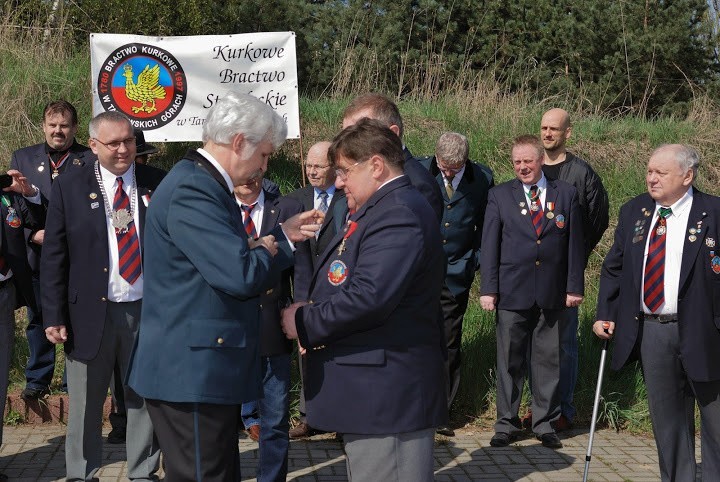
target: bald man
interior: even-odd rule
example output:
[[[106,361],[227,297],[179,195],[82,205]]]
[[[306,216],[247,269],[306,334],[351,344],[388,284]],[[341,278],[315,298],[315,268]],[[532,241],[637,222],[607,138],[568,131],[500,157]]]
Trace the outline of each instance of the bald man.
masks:
[[[541,138],[545,152],[543,170],[546,177],[565,181],[576,188],[581,209],[583,234],[586,266],[590,255],[608,226],[609,216],[609,207],[608,196],[600,178],[588,163],[567,150],[565,145],[573,132],[569,114],[564,109],[554,108],[544,113],[541,123]],[[571,428],[576,411],[573,402],[573,394],[576,383],[578,368],[578,343],[577,339],[578,319],[578,308],[574,307],[567,310],[568,320],[561,333],[561,350],[559,391],[561,406],[561,418],[554,422],[556,431],[561,431]],[[523,423],[529,425],[531,415]]]
[[[336,189],[335,184],[336,177],[335,172],[328,159],[328,150],[331,144],[327,141],[322,141],[311,146],[307,154],[305,165],[305,172],[310,184],[287,195],[301,202],[305,210],[314,208],[326,212],[325,219],[317,237],[296,245],[295,259],[305,258],[303,262],[297,264],[294,271],[293,286],[295,301],[307,301],[312,276],[318,259],[337,232],[342,229],[346,219],[348,210],[347,202],[343,189]],[[299,405],[300,423],[290,431],[290,438],[295,439],[310,436],[320,432],[307,425],[305,414],[305,404],[304,391],[301,383]],[[303,374],[303,356],[300,354],[301,379]],[[311,266],[311,270],[302,269],[302,266]]]

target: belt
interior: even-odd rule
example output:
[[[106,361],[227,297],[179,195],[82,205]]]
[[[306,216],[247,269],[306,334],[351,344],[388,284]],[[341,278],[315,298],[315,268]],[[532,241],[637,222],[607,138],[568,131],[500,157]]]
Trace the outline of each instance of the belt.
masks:
[[[663,323],[677,322],[677,314],[649,314],[643,313],[643,318],[645,321],[649,321]]]

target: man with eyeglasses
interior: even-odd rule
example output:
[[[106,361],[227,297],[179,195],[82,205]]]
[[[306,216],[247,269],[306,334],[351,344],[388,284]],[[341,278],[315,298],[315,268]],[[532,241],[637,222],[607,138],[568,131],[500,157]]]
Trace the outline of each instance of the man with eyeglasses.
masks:
[[[314,144],[308,151],[305,169],[309,184],[289,194],[288,197],[299,200],[303,205],[304,210],[318,209],[326,213],[322,226],[317,236],[297,245],[295,256],[296,260],[303,258],[305,263],[296,264],[293,281],[294,297],[295,301],[307,301],[311,278],[319,258],[331,240],[342,228],[346,220],[348,209],[346,198],[343,189],[336,189],[335,183],[336,179],[335,171],[327,156],[331,142],[324,141]],[[302,382],[304,375],[303,354],[299,354],[299,360],[301,379],[301,384],[299,398],[299,408],[300,420],[297,426],[290,430],[290,438],[295,439],[310,436],[321,432],[308,425],[306,419],[305,397]],[[297,269],[298,266],[310,266],[311,270]]]
[[[20,149],[12,154],[9,173],[24,178],[24,182],[30,185],[31,191],[25,196],[26,200],[42,207],[41,212],[45,212],[49,201],[52,184],[59,175],[72,172],[91,162],[93,155],[89,148],[75,141],[78,125],[78,115],[74,106],[65,100],[57,100],[49,103],[44,108],[42,126],[45,142]],[[32,273],[32,282],[37,302],[35,309],[28,308],[28,323],[26,332],[29,348],[29,356],[25,371],[26,377],[26,385],[20,396],[28,403],[49,395],[49,388],[53,377],[55,362],[55,346],[45,338],[40,297],[40,259],[44,236],[44,220],[42,216],[37,220],[38,226],[33,230],[24,230],[28,246],[28,260]]]
[[[356,208],[343,235],[336,236],[320,258],[310,293],[311,303],[294,303],[283,312],[283,329],[290,339],[298,338],[307,353],[306,393],[309,424],[320,429],[342,433],[349,479],[355,482],[372,481],[407,481],[428,482],[433,480],[433,449],[435,427],[447,422],[442,330],[437,315],[445,260],[436,219],[430,206],[419,192],[413,188],[403,170],[404,158],[400,138],[377,120],[362,119],[337,135],[329,151],[337,176],[337,186],[344,189],[349,205]]]
[[[116,360],[125,373],[139,325],[143,291],[142,243],[145,215],[151,195],[166,173],[162,170],[135,162],[136,150],[132,124],[122,113],[104,112],[95,117],[89,124],[90,146],[99,159],[71,175],[64,175],[54,183],[48,209],[47,232],[41,262],[41,286],[46,337],[53,343],[64,343],[68,379],[69,413],[65,450],[67,481],[92,480],[101,466],[103,407]],[[154,438],[152,425],[143,401],[133,390],[125,386],[125,404],[127,412],[127,441],[128,479],[142,481],[157,480],[156,472],[159,466],[159,448]]]
[[[421,164],[434,176],[443,193],[444,209],[440,227],[444,250],[447,257],[447,270],[440,300],[442,309],[448,353],[448,410],[450,408],[459,388],[460,378],[462,324],[475,274],[479,270],[482,229],[489,189],[494,185],[492,172],[488,167],[468,160],[469,146],[467,138],[461,134],[447,131],[441,135],[436,144],[435,156],[420,160]],[[438,427],[438,433],[448,436],[455,435],[451,427]]]

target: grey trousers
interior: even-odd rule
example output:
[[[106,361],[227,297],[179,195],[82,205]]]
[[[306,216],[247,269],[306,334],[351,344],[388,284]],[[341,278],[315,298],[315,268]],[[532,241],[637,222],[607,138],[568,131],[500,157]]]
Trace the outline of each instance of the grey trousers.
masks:
[[[385,435],[343,434],[344,449],[346,453],[348,478],[350,482],[433,482],[434,459],[433,455],[435,427],[418,431]]]
[[[663,482],[674,482],[695,481],[696,470],[695,447],[695,421],[694,417],[695,403],[699,405],[701,422],[702,474],[705,481],[720,481],[720,381],[696,382],[689,379],[683,367],[680,349],[679,322],[665,323],[646,321],[642,323],[641,358],[654,434],[658,451],[661,478]]]
[[[69,398],[69,413],[66,440],[66,463],[67,481],[98,480],[94,477],[101,465],[102,447],[102,413],[116,359],[124,374],[127,370],[128,362],[138,329],[141,309],[141,301],[126,303],[108,303],[101,345],[97,356],[91,361],[78,361],[69,356],[66,361]],[[131,480],[158,480],[155,474],[159,467],[159,446],[154,436],[152,425],[143,400],[129,387],[125,386],[125,400],[127,411],[127,477]]]
[[[6,402],[9,382],[9,373],[12,354],[14,343],[14,309],[16,301],[15,288],[12,281],[8,281],[4,287],[0,288],[0,398],[0,446],[2,442],[3,431],[2,424]]]
[[[560,418],[560,408],[558,387],[560,372],[560,325],[566,321],[565,310],[542,310],[536,307],[531,309],[517,311],[497,310],[497,395],[496,399],[497,419],[494,428],[496,433],[511,433],[522,431],[518,414],[525,376],[529,368],[532,396],[533,432],[538,435],[555,432],[550,423]]]

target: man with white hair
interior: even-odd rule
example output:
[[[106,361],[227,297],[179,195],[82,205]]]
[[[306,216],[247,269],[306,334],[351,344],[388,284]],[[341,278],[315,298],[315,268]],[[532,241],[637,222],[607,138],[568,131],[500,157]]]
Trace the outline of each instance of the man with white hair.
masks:
[[[720,198],[703,193],[693,187],[699,162],[699,154],[690,147],[677,144],[661,146],[650,157],[646,173],[647,192],[636,197],[621,207],[613,245],[606,257],[602,268],[594,334],[603,339],[615,338],[612,367],[617,370],[639,357],[647,390],[649,408],[659,457],[661,481],[688,481],[696,479],[695,436],[695,404],[700,408],[703,480],[716,480],[720,471],[720,311],[720,247],[716,244],[720,236]]]
[[[261,394],[261,372],[259,346],[260,295],[277,284],[281,272],[293,264],[291,241],[298,242],[313,236],[323,216],[315,210],[293,216],[264,236],[254,240],[248,236],[233,191],[234,187],[251,184],[263,176],[270,155],[286,138],[286,126],[282,118],[261,101],[249,95],[228,93],[209,110],[203,129],[203,149],[190,150],[174,167],[154,194],[146,225],[144,262],[146,286],[140,331],[127,376],[129,385],[144,397],[165,458],[167,480],[239,481],[240,474],[237,435],[241,403],[258,399]]]

